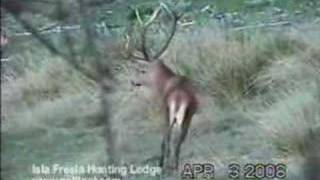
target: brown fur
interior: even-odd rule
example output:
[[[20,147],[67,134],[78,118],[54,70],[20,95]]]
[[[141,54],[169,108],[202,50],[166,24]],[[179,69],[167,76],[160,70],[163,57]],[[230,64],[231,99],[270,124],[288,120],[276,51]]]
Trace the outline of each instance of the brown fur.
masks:
[[[198,107],[198,101],[195,90],[190,81],[186,77],[175,74],[170,68],[160,61],[155,61],[150,64],[147,71],[144,75],[145,78],[138,84],[144,85],[148,87],[155,93],[156,93],[162,103],[161,103],[166,116],[165,131],[162,144],[162,151],[161,155],[160,166],[161,166],[168,170],[171,169],[177,169],[178,165],[180,150],[181,146],[184,141],[188,131],[192,118]],[[170,108],[175,108],[174,112],[170,112]],[[182,117],[184,118],[179,120],[178,117]],[[173,119],[172,123],[169,119]],[[184,110],[183,107],[187,107]]]

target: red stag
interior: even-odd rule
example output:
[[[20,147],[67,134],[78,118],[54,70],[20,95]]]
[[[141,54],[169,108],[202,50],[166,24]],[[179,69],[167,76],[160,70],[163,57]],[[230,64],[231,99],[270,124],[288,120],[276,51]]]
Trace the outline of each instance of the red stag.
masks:
[[[144,71],[141,79],[132,83],[137,86],[146,86],[159,96],[164,106],[164,110],[166,117],[166,132],[163,137],[161,148],[160,166],[165,170],[169,172],[178,168],[179,162],[179,157],[181,146],[186,137],[191,120],[198,107],[198,102],[195,91],[190,81],[185,77],[175,73],[159,58],[168,47],[175,33],[177,27],[177,23],[180,16],[175,12],[169,10],[167,6],[163,4],[161,4],[160,8],[156,9],[150,18],[144,23],[140,18],[140,25],[142,26],[141,35],[141,45],[137,50],[144,56],[142,57],[132,55],[136,62],[143,63],[148,69]],[[166,11],[170,13],[173,21],[172,28],[166,41],[163,46],[158,52],[153,55],[146,50],[146,43],[147,29],[159,14],[162,8],[165,8]],[[136,10],[137,16],[139,20],[139,12]]]

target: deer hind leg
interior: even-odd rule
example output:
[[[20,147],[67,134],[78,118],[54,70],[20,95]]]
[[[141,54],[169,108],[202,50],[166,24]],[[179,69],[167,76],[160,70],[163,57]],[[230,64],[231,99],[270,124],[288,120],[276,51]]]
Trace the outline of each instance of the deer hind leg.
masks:
[[[183,104],[181,104],[178,110],[179,111],[173,111],[172,109],[175,109],[175,105],[173,104],[171,110],[169,114],[170,122],[170,126],[169,126],[167,135],[165,141],[165,151],[164,164],[163,164],[166,170],[170,173],[170,171],[178,169],[179,159],[180,146],[183,140],[185,135],[185,131],[182,127],[182,125],[186,116],[186,112],[187,106]]]
[[[170,136],[172,127],[172,125],[171,125],[167,127],[166,132],[165,132],[162,140],[161,149],[161,153],[159,166],[162,167],[164,167],[169,157],[170,152],[169,149]]]
[[[172,162],[174,151],[171,147],[172,147],[172,133],[176,127],[177,123],[177,105],[175,101],[171,101],[171,102],[172,103],[168,104],[167,113],[167,128],[165,133],[163,139],[161,147],[162,152],[160,160],[160,165],[163,169],[163,174],[165,175],[172,174],[173,170]]]
[[[192,117],[192,112],[189,112],[188,108],[188,104],[181,104],[176,112],[176,104],[172,103],[170,107],[169,108],[168,118],[169,126],[163,138],[162,147],[161,145],[162,153],[160,161],[160,166],[164,168],[164,174],[171,174],[174,170],[178,169],[179,162],[180,148],[186,137],[191,119]]]
[[[165,138],[166,140],[166,135],[164,135],[163,138],[161,145],[161,154],[159,164],[160,167],[162,168],[164,164],[164,159],[166,146],[166,142]]]
[[[174,120],[176,105],[176,103],[174,102],[168,106],[165,110],[166,111],[165,114],[166,117],[165,122],[166,120],[165,128],[165,132],[163,136],[161,147],[161,149],[160,164],[159,162],[160,167],[163,167],[166,163],[167,165],[166,161],[168,160],[170,152],[169,147],[170,135]]]
[[[184,125],[186,122],[186,118],[188,118],[187,113],[187,104],[182,104],[182,105],[177,113],[177,124],[175,130],[174,128],[175,133],[175,137],[174,137],[172,146],[173,148],[174,156],[174,166],[177,170],[179,164],[180,148],[186,136],[188,128],[185,128]]]
[[[187,110],[186,110],[184,118],[182,124],[180,124],[179,129],[180,127],[180,132],[177,133],[177,138],[175,143],[174,141],[174,147],[175,153],[174,155],[175,159],[175,163],[176,167],[178,167],[179,161],[180,152],[182,143],[184,142],[188,132],[189,127],[193,113]]]

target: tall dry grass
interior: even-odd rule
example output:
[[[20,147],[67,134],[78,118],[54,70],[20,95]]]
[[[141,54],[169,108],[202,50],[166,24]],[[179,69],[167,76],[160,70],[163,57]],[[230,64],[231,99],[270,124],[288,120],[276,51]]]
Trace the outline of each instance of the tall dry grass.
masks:
[[[309,151],[306,141],[307,134],[318,134],[320,130],[320,25],[306,25],[274,29],[261,29],[238,32],[227,31],[211,27],[196,29],[190,32],[179,32],[163,58],[176,72],[192,79],[207,102],[195,117],[182,153],[182,162],[215,162],[219,170],[231,162],[286,162],[291,169],[288,173],[292,179],[300,179],[302,171],[303,159]],[[6,119],[2,123],[2,133],[6,139],[2,143],[2,152],[7,157],[1,161],[7,177],[20,177],[31,176],[27,168],[33,162],[102,163],[105,142],[102,131],[103,122],[99,122],[99,102],[96,86],[71,68],[63,60],[48,56],[38,68],[25,68],[19,77],[2,84],[2,109]],[[105,56],[105,63],[111,62],[121,68],[114,72],[118,83],[110,95],[112,119],[115,123],[117,147],[123,163],[140,163],[140,160],[157,154],[160,149],[161,136],[159,130],[161,123],[153,123],[152,120],[161,121],[160,112],[144,98],[144,92],[130,87],[129,79],[132,78],[128,67],[121,57]],[[26,50],[16,56],[25,57],[32,65],[34,57],[40,54]],[[15,157],[16,154],[29,154],[30,157]],[[114,54],[122,54],[116,52],[120,45],[115,43]],[[19,170],[21,175],[14,175],[14,170]],[[47,145],[45,149],[40,148],[43,144]]]

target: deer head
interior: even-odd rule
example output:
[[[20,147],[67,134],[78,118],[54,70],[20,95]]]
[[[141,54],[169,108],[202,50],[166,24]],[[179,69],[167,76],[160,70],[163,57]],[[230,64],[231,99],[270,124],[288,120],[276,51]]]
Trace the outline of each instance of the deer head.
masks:
[[[140,52],[140,56],[135,54],[130,55],[134,63],[138,64],[138,73],[140,73],[139,77],[134,80],[132,80],[132,84],[136,86],[146,86],[156,90],[160,93],[163,93],[165,85],[163,83],[174,76],[175,74],[160,58],[165,51],[168,47],[174,36],[177,28],[177,23],[180,17],[177,13],[170,10],[167,5],[163,3],[157,8],[146,22],[143,22],[141,18],[138,10],[135,11],[139,24],[141,28],[140,35],[140,47],[136,48],[137,52]],[[148,29],[160,14],[164,9],[170,16],[172,20],[171,28],[168,36],[163,45],[157,53],[151,54],[150,50],[147,49],[146,44],[148,33]]]

